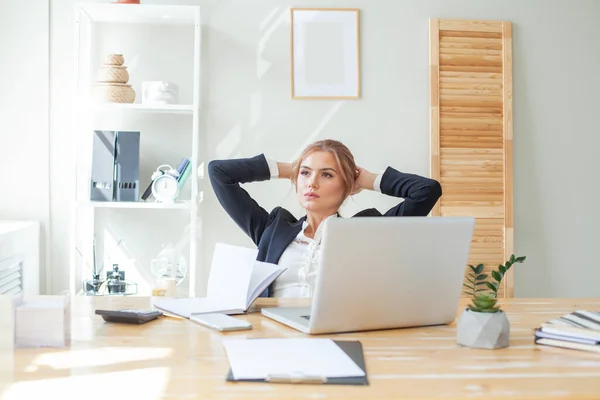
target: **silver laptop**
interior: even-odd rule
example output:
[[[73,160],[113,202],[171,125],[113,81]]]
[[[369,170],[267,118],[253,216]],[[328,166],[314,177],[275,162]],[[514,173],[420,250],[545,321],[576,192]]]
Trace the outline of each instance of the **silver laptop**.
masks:
[[[285,307],[263,308],[261,312],[267,317],[309,334],[333,333],[449,324],[456,318],[474,227],[474,217],[358,217],[329,219],[324,227],[320,264],[311,307]]]

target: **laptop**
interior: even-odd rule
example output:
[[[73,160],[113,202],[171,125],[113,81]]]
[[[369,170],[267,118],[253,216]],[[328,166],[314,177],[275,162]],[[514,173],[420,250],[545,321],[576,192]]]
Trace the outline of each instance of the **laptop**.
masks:
[[[308,334],[322,334],[450,324],[456,318],[475,222],[473,217],[358,217],[329,219],[324,226],[319,270],[310,307],[271,307],[260,310],[264,316]]]

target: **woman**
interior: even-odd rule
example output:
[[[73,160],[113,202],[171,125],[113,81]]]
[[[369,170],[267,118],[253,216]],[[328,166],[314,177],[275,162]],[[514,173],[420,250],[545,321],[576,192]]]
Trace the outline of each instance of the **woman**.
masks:
[[[375,190],[390,196],[404,198],[404,201],[387,211],[384,216],[427,216],[441,195],[441,186],[437,181],[416,175],[403,173],[389,167],[381,174],[377,175],[357,166],[349,149],[337,140],[322,140],[309,145],[294,163],[269,161],[262,154],[251,158],[210,161],[208,167],[210,180],[219,202],[230,216],[250,237],[258,247],[257,260],[277,264],[288,268],[261,296],[282,297],[311,297],[318,269],[321,234],[326,219],[339,217],[338,210],[347,197],[364,189]],[[277,207],[269,213],[255,202],[244,189],[240,188],[240,183],[264,181],[273,178],[290,179],[295,186],[298,200],[307,214],[298,220],[286,209]],[[362,211],[353,216],[383,216],[377,209],[373,208]]]

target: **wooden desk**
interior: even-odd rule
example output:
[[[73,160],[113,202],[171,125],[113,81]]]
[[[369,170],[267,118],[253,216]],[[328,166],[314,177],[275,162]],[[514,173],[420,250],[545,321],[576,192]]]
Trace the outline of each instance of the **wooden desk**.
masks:
[[[79,297],[73,303],[73,343],[69,349],[19,349],[10,354],[5,353],[0,376],[0,399],[30,399],[46,397],[65,399],[226,399],[263,399],[274,398],[297,399],[363,399],[396,398],[461,399],[470,398],[493,399],[557,398],[580,399],[600,399],[600,354],[534,346],[532,329],[542,322],[577,309],[600,310],[600,299],[508,299],[501,302],[512,324],[510,348],[498,350],[476,350],[455,345],[455,325],[412,329],[404,329],[332,335],[327,337],[362,341],[365,353],[370,386],[297,385],[254,383],[228,383],[224,379],[229,367],[221,342],[224,337],[252,338],[263,337],[301,337],[305,335],[255,313],[242,317],[254,323],[254,330],[222,334],[182,319],[164,318],[139,326],[106,323],[92,312],[96,308],[148,307],[149,298],[101,298]],[[259,300],[258,306],[277,305],[274,299]],[[278,304],[297,304],[293,299]]]

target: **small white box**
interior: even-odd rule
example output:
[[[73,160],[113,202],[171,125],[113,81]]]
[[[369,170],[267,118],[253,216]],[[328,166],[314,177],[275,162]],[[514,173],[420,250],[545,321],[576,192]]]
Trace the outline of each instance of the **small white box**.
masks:
[[[46,296],[42,295],[24,299],[22,304],[16,308],[16,347],[64,347],[70,345],[71,339],[70,300],[69,295]]]

